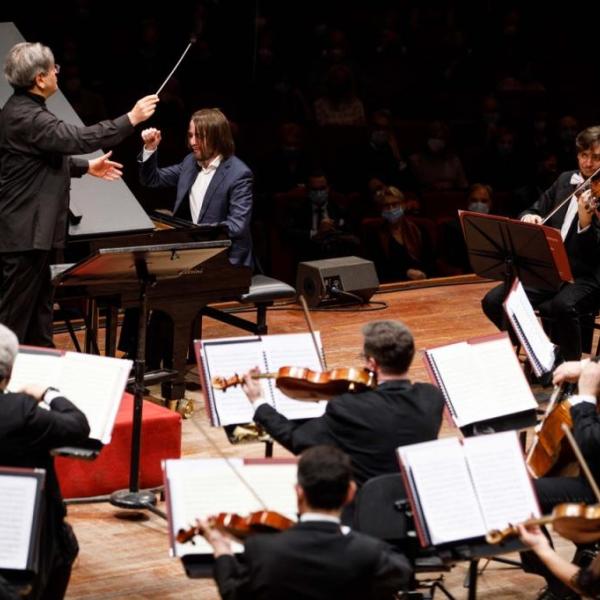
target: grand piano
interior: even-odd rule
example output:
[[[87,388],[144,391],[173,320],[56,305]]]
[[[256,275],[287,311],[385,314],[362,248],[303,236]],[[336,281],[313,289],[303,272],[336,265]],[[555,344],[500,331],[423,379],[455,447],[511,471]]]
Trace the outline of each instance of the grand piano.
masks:
[[[107,182],[89,176],[71,180],[71,214],[68,245],[66,255],[77,260],[94,253],[97,249],[219,240],[228,238],[226,231],[220,226],[200,226],[159,215],[150,218],[123,181]],[[170,400],[183,399],[186,361],[192,324],[199,311],[209,303],[236,299],[249,290],[251,270],[245,267],[236,267],[230,264],[224,252],[204,263],[201,276],[179,280],[160,282],[150,288],[147,297],[149,310],[161,310],[168,314],[174,322],[173,357],[173,369],[177,372],[169,387],[164,387]],[[58,287],[56,297],[58,303],[76,299],[86,299],[92,315],[97,313],[98,306],[106,311],[107,321],[106,353],[113,356],[116,351],[116,319],[119,309],[137,306],[139,299],[137,285],[108,284],[65,288]],[[62,93],[59,91],[48,100],[48,108],[64,121],[79,125],[84,125]],[[13,23],[0,23],[0,55],[4,56],[13,45],[25,40]],[[13,92],[3,76],[0,80],[0,108]],[[86,158],[102,155],[99,151]]]

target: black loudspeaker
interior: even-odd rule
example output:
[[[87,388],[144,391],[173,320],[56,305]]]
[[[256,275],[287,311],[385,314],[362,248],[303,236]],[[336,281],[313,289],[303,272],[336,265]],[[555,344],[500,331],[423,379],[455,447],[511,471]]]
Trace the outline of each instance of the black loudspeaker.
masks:
[[[380,286],[373,262],[353,256],[298,263],[296,286],[297,293],[304,295],[309,307],[314,307],[324,304],[333,304],[343,302],[359,302],[366,303]]]

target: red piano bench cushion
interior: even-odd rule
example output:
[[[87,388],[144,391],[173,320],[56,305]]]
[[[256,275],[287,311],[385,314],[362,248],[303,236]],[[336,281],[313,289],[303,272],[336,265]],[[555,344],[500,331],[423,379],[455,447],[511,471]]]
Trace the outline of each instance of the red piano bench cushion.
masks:
[[[61,457],[56,458],[56,469],[62,492],[64,498],[73,498],[88,497],[106,494],[129,487],[129,478],[131,450],[133,396],[125,393],[115,420],[111,443],[102,449],[98,458],[92,461]],[[162,485],[161,460],[168,458],[179,458],[181,454],[181,415],[148,401],[143,402],[140,465],[140,488],[150,488]]]

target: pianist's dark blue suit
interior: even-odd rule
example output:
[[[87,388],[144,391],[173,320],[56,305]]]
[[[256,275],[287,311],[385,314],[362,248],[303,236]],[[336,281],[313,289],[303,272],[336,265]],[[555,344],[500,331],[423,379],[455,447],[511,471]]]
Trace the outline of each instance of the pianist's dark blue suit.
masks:
[[[197,223],[202,224],[225,224],[228,228],[232,245],[229,255],[230,260],[234,265],[252,266],[252,249],[250,226],[253,192],[253,176],[246,164],[233,155],[221,161],[208,187]],[[177,216],[190,219],[189,204],[189,193],[200,169],[193,153],[188,154],[181,163],[164,168],[158,168],[157,157],[158,151],[155,151],[144,163],[139,155],[139,171],[141,184],[150,187],[177,187],[177,195],[173,212]]]

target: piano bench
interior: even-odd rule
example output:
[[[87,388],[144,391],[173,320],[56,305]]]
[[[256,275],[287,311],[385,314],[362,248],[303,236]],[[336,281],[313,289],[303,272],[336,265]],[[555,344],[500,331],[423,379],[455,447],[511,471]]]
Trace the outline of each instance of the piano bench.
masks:
[[[279,280],[260,274],[252,276],[249,291],[241,296],[238,300],[243,305],[254,305],[256,309],[256,322],[246,319],[226,311],[207,306],[202,309],[201,316],[207,316],[257,335],[267,334],[267,308],[277,300],[293,299],[296,295],[296,290],[288,284]]]

